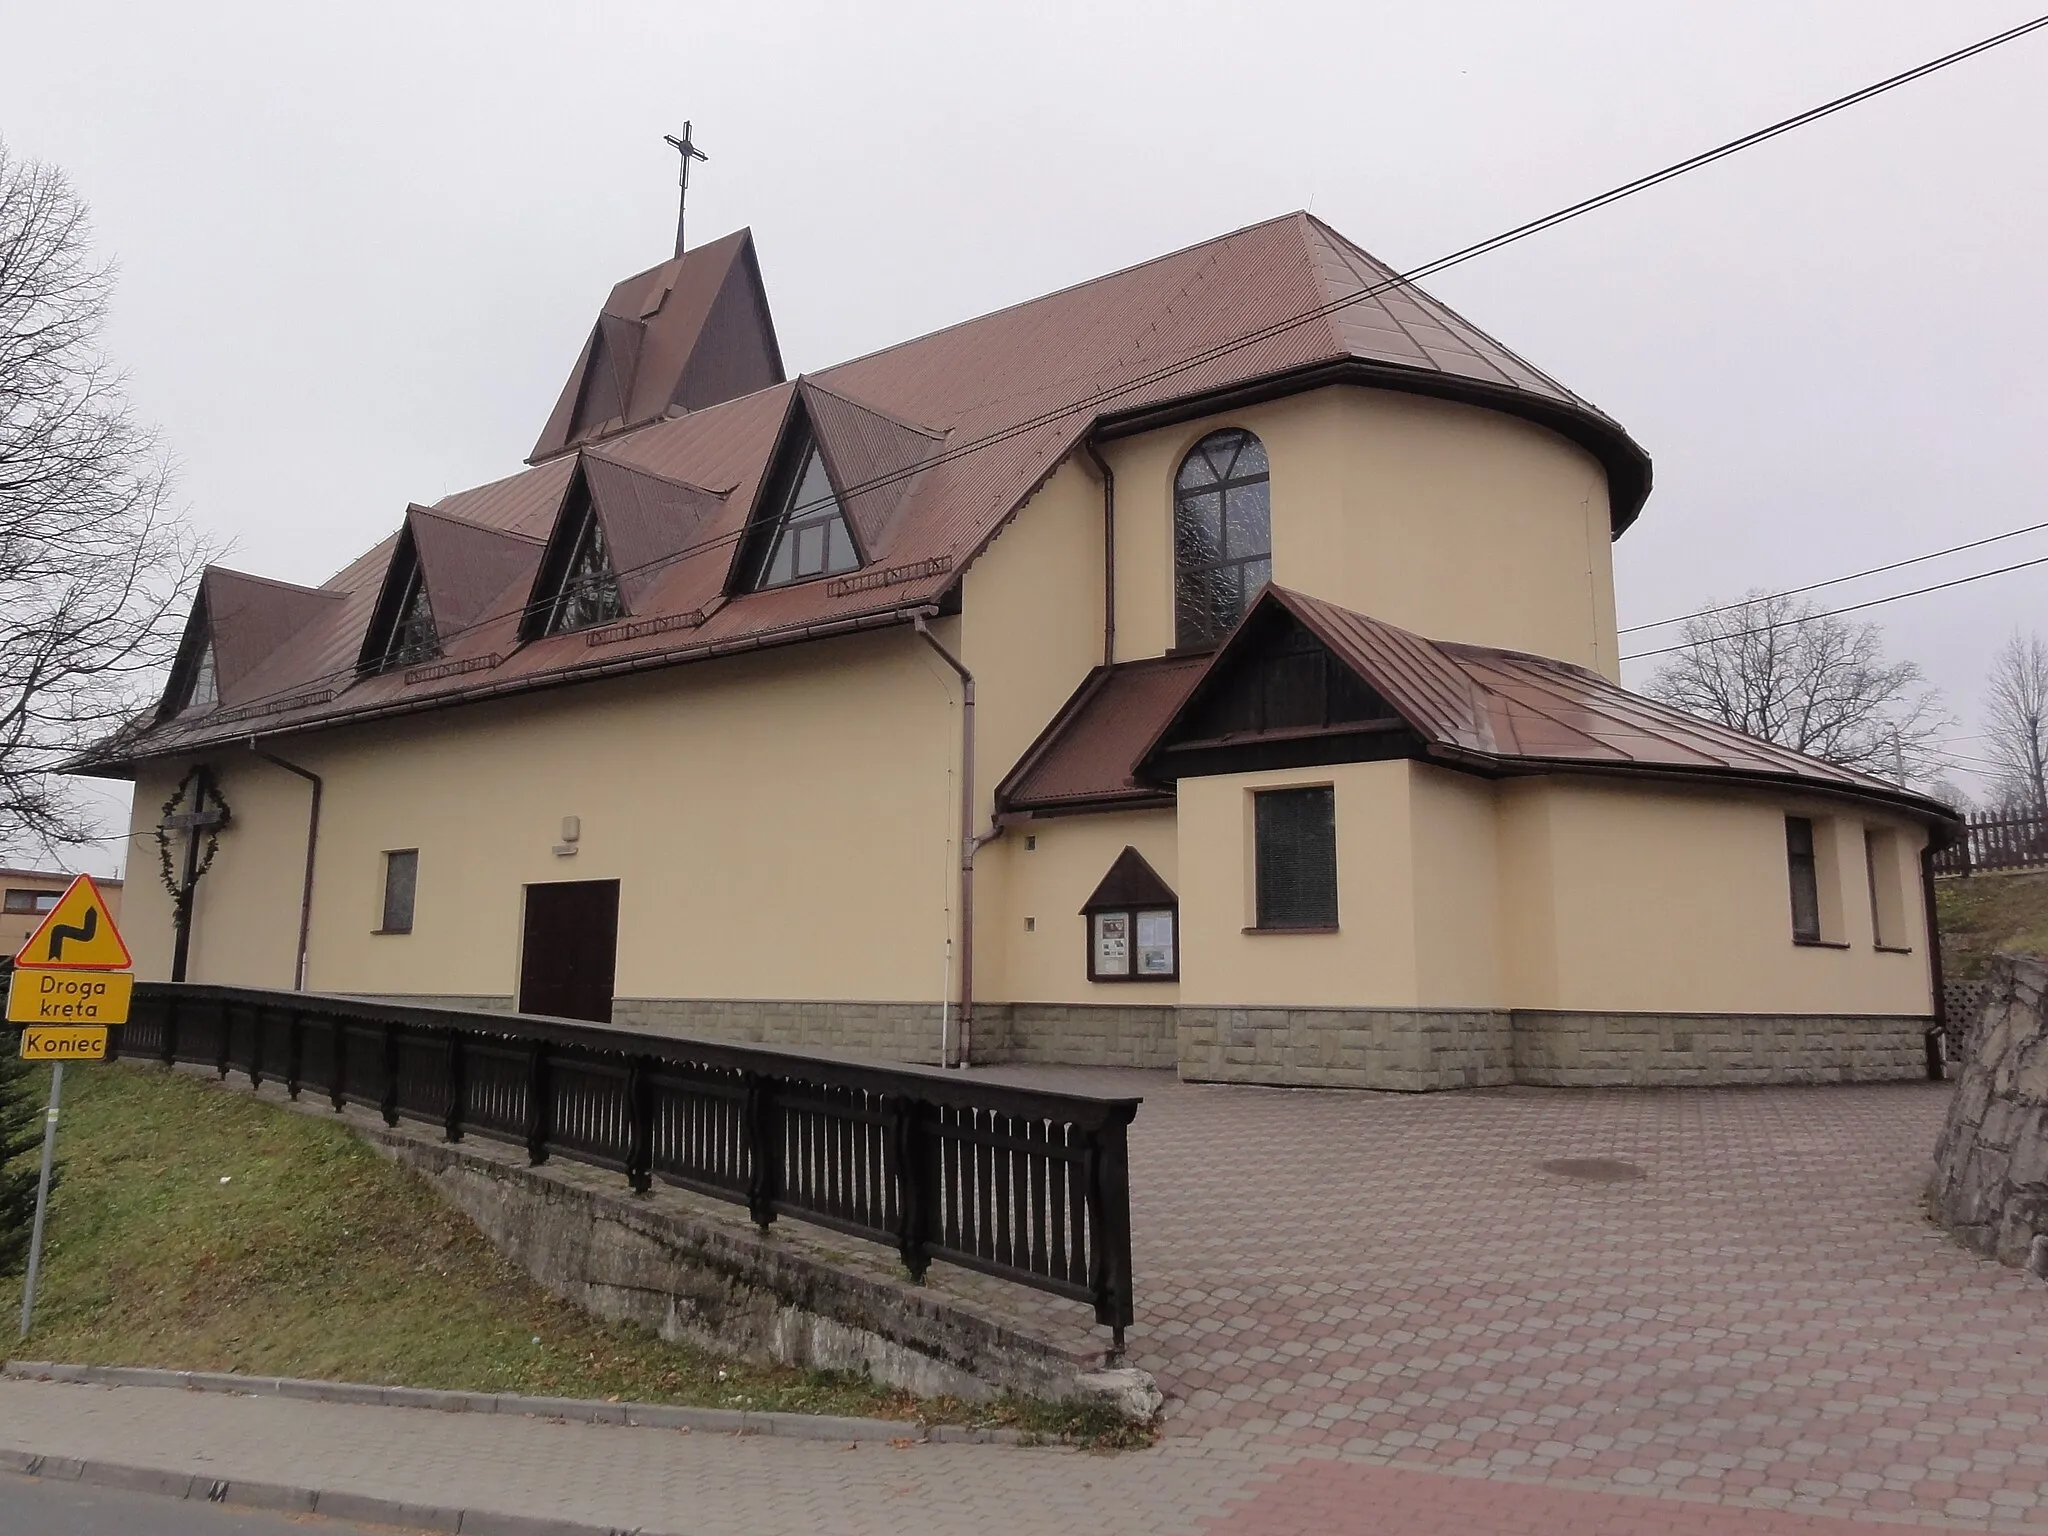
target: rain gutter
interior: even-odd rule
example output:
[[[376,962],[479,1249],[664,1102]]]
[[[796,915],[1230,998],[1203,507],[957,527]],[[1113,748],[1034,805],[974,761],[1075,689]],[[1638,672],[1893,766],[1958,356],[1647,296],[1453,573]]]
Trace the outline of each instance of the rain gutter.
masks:
[[[1112,467],[1102,455],[1093,439],[1089,437],[1082,445],[1103,479],[1104,562],[1104,640],[1103,663],[1105,668],[1113,666],[1115,661],[1116,611],[1115,596],[1115,475]]]
[[[308,781],[311,787],[306,849],[294,971],[294,991],[307,991],[310,924],[314,890],[316,856],[324,785],[321,775],[257,747],[258,737],[248,737],[248,749],[258,758]]]
[[[959,676],[963,688],[959,843],[960,979],[956,1059],[944,1064],[963,1068],[971,1064],[974,962],[974,884],[975,856],[979,846],[1001,834],[999,826],[983,837],[975,833],[975,681],[972,673],[929,629],[926,620],[937,613],[929,608],[911,617],[916,633]]]

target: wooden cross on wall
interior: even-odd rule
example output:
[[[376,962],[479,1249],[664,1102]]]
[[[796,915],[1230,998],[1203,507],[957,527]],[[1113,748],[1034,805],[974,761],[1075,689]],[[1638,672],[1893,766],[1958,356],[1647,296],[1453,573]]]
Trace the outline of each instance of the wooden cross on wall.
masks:
[[[168,838],[184,833],[184,850],[181,874],[174,896],[174,918],[175,938],[171,980],[179,983],[186,979],[194,891],[201,872],[199,860],[201,842],[206,835],[228,824],[229,816],[209,776],[197,771],[186,781],[192,791],[192,808],[165,816],[158,824],[159,831]]]

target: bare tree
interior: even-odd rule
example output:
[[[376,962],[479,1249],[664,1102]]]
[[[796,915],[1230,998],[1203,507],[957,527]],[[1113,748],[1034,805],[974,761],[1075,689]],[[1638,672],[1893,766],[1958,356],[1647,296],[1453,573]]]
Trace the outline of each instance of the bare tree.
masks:
[[[2008,806],[2036,814],[2048,813],[2048,645],[2038,635],[2015,632],[1995,656],[1986,687],[1985,723],[1990,761],[1996,764],[1996,798]]]
[[[1676,707],[1814,757],[1898,781],[1927,785],[1944,767],[1935,743],[1950,721],[1914,663],[1885,661],[1880,626],[1820,614],[1809,600],[1752,591],[1739,604],[1705,610],[1684,622],[1682,648],[1650,681],[1648,694]]]
[[[50,850],[85,840],[91,831],[70,783],[50,771],[66,754],[111,731],[146,699],[177,643],[184,601],[209,551],[167,500],[168,470],[151,433],[133,420],[121,382],[98,348],[112,282],[111,267],[92,258],[87,210],[59,169],[12,157],[0,143],[0,848]]]

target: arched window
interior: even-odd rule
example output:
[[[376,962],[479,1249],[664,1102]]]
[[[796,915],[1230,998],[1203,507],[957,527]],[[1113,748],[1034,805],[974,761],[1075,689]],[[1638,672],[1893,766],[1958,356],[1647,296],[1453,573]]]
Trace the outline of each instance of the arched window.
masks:
[[[1259,440],[1248,431],[1233,429],[1213,433],[1198,443],[1181,464],[1175,487],[1176,644],[1183,649],[1211,646],[1235,624],[1251,598],[1271,576],[1271,552],[1268,455]]]

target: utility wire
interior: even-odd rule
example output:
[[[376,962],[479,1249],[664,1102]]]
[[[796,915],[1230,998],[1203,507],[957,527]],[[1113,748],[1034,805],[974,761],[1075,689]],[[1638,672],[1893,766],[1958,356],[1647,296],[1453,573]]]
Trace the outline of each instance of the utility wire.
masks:
[[[1680,643],[1656,649],[1623,655],[1619,660],[1626,661],[1671,654],[1702,645],[1767,633],[1800,624],[1883,605],[1967,584],[2016,571],[2048,563],[2048,554],[2003,567],[1837,608],[1709,637],[1705,640]]]
[[[1627,627],[1617,632],[1622,636],[1742,609],[1753,604],[1801,594],[1930,561],[2048,528],[2048,520],[1980,539],[1817,582],[1657,621]]]
[[[2048,27],[2046,14],[1614,187],[1283,320],[1263,326],[1132,379],[1104,388],[957,446],[904,469],[877,476],[841,492],[848,499],[996,445],[1316,321],[1371,298],[1460,265],[1718,161]],[[743,527],[614,573],[614,580],[645,572],[738,540],[753,530]],[[281,698],[357,674],[350,665],[248,701],[240,707]],[[477,619],[441,638],[451,638],[515,616],[523,622],[540,604],[536,599],[514,609]],[[797,516],[826,505],[824,499],[787,510]]]

